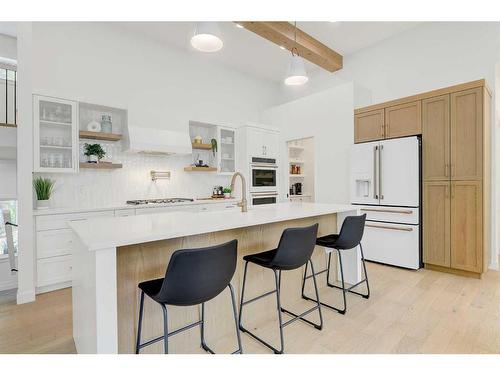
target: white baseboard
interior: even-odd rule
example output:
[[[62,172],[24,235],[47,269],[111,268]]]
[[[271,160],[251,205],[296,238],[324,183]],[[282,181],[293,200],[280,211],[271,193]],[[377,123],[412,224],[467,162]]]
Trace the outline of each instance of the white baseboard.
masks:
[[[49,292],[70,287],[72,286],[72,281],[65,281],[67,282],[58,283],[36,288],[36,295]]]
[[[18,291],[17,296],[17,304],[22,304],[31,302],[35,301],[36,297],[35,296],[35,290],[33,289],[34,290],[30,290],[22,292]]]

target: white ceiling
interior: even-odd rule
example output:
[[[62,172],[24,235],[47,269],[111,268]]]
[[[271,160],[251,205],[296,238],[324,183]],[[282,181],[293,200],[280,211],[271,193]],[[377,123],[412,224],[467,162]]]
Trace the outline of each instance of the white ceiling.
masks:
[[[224,44],[223,49],[217,53],[205,54],[193,49],[189,42],[194,30],[195,22],[120,22],[112,24],[142,34],[167,46],[175,46],[179,48],[201,56],[208,60],[217,62],[229,67],[260,78],[276,82],[282,82],[288,66],[289,52],[247,30],[239,28],[232,22],[219,22]],[[346,56],[416,26],[419,22],[298,22],[297,26],[329,47]],[[0,33],[16,37],[16,22],[0,22]],[[322,69],[306,61],[306,68],[309,73]]]
[[[224,45],[220,52],[209,54],[204,54],[204,58],[216,61],[227,66],[263,79],[279,82],[283,80],[288,64],[289,52],[247,30],[239,28],[232,22],[219,22]],[[297,26],[331,48],[345,56],[416,26],[418,22],[298,22]],[[167,45],[171,45],[198,54],[202,53],[193,49],[190,45],[189,40],[194,30],[195,22],[122,22],[115,25],[147,36]],[[321,68],[307,62],[306,61],[306,69],[311,73]]]

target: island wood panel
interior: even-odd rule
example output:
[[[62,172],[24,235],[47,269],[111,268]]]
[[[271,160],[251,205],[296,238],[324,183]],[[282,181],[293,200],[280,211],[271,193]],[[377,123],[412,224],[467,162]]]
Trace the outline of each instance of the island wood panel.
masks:
[[[416,102],[407,103],[395,106],[389,107],[385,109],[385,122],[386,120],[385,138],[394,138],[422,134],[421,113],[421,101],[414,101]]]
[[[275,248],[279,241],[282,232],[285,228],[305,226],[319,223],[319,236],[337,232],[336,213],[310,218],[299,219],[224,231],[121,247],[117,249],[118,323],[118,345],[119,353],[133,353],[135,349],[139,302],[139,292],[137,286],[140,281],[163,277],[169,260],[173,252],[178,249],[209,246],[226,242],[236,238],[238,242],[238,260],[237,267],[232,283],[235,288],[238,307],[243,276],[243,256]],[[207,344],[217,351],[226,351],[230,348],[236,349],[235,325],[233,320],[229,292],[225,291],[211,301],[206,303],[206,321],[205,328]],[[250,329],[265,326],[269,327],[269,322],[275,321],[277,329],[276,295],[271,295],[245,307],[243,324]],[[274,289],[274,276],[271,270],[249,264],[245,300]],[[163,331],[163,320],[160,306],[146,297],[143,325],[143,341],[160,336]],[[301,286],[303,269],[283,272],[282,287],[282,306],[287,307],[301,300]],[[191,353],[200,347],[200,329],[197,327],[174,336],[169,339],[169,349],[171,353]],[[169,330],[174,330],[199,319],[199,307],[181,307],[169,306]],[[312,258],[317,271],[326,266],[326,257],[322,248],[317,248]],[[140,353],[162,353],[163,347],[161,342],[142,349]],[[277,332],[265,330],[258,332],[266,338],[275,338]],[[310,280],[305,292],[312,295],[312,285]],[[325,285],[325,273],[318,278],[321,285]],[[317,321],[317,312],[313,312],[308,318]],[[227,343],[228,338],[234,339],[233,345]],[[331,275],[336,275],[335,264]]]
[[[423,152],[423,181],[450,180],[450,128],[450,95],[444,95],[438,97],[427,99],[422,102],[422,126],[423,140],[422,144]]]

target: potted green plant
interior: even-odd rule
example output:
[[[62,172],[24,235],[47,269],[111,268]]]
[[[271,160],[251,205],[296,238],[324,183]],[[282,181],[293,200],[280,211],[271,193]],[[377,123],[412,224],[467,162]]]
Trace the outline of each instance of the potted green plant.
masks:
[[[54,184],[53,180],[46,178],[38,177],[33,180],[33,184],[37,198],[37,209],[45,209],[49,208],[49,200],[53,190]]]
[[[100,159],[102,159],[106,153],[102,148],[100,144],[88,144],[86,143],[84,147],[84,153],[88,158],[88,162],[91,163],[98,163]]]
[[[218,144],[217,146],[217,140],[213,138],[211,140],[211,144],[213,155],[214,157],[218,149],[217,148]]]
[[[227,187],[223,189],[224,197],[226,198],[230,198],[231,196],[231,189]]]

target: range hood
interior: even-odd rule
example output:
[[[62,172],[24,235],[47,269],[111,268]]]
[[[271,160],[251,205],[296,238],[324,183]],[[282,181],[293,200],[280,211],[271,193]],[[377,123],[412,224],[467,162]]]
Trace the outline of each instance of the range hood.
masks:
[[[174,131],[143,127],[132,126],[128,126],[123,142],[123,146],[125,151],[133,153],[140,153],[156,155],[187,154],[192,154],[192,147],[190,138],[188,132]]]

